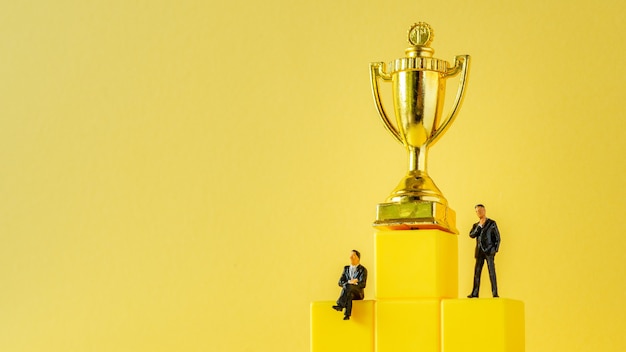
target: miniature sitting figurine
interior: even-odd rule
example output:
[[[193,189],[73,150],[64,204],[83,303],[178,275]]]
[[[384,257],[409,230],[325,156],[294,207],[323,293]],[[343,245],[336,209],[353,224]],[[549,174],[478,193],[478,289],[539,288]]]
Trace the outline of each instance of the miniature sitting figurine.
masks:
[[[367,270],[364,266],[360,265],[360,252],[356,250],[351,250],[350,260],[351,264],[344,267],[343,272],[339,280],[338,285],[342,288],[340,296],[333,308],[338,311],[345,309],[344,320],[349,320],[352,312],[352,300],[364,300],[364,288],[366,287],[367,275]]]
[[[498,293],[495,266],[495,254],[498,252],[500,244],[500,234],[497,225],[495,221],[486,217],[486,211],[484,205],[479,204],[474,207],[480,222],[474,223],[469,236],[476,239],[475,256],[476,260],[474,274],[473,288],[471,294],[466,297],[471,298],[477,298],[479,294],[480,282],[482,269],[485,261],[487,261],[493,297],[499,297]]]

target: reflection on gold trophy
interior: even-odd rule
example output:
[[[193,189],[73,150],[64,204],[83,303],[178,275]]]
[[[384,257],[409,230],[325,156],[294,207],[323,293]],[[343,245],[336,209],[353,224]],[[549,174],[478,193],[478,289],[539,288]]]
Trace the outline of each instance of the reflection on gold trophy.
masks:
[[[458,233],[455,224],[455,212],[449,208],[446,199],[427,173],[427,149],[438,141],[450,126],[458,113],[464,96],[468,73],[470,57],[466,55],[455,56],[454,66],[443,60],[433,58],[434,50],[428,46],[433,39],[433,30],[428,24],[421,22],[410,27],[408,39],[411,46],[405,50],[406,57],[400,58],[390,63],[388,69],[383,62],[370,63],[371,86],[376,105],[382,121],[387,130],[407,149],[409,156],[409,171],[387,199],[385,203],[378,204],[375,228],[392,229],[438,228],[454,233]],[[460,80],[456,97],[448,115],[441,121],[441,114],[444,103],[446,79],[460,73]],[[382,104],[379,87],[379,80],[391,82],[396,124],[392,123]]]

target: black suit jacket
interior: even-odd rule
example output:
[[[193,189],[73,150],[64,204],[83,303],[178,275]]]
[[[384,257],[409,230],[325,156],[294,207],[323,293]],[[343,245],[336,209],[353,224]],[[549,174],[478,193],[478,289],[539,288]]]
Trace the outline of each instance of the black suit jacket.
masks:
[[[482,229],[479,225],[479,222],[474,224],[470,232],[470,238],[476,238],[475,258],[477,258],[481,250],[485,255],[494,256],[498,252],[500,244],[500,234],[496,222],[488,217]]]
[[[363,266],[359,264],[356,269],[356,275],[355,277],[358,281],[357,285],[355,285],[361,292],[363,295],[363,290],[366,286],[367,278],[367,269]],[[342,287],[347,284],[350,279],[351,279],[349,275],[349,270],[350,266],[348,265],[344,267],[343,272],[339,280],[338,285]]]

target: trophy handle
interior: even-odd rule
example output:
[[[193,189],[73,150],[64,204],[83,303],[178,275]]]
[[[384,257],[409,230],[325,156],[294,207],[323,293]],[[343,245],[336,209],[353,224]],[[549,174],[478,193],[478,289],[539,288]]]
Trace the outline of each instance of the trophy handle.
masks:
[[[429,145],[433,146],[453,122],[457,115],[463,100],[469,72],[470,56],[468,55],[459,55],[455,57],[455,66],[450,71],[445,74],[444,78],[452,77],[461,72],[458,91],[450,113],[437,130],[429,140]]]
[[[387,113],[386,113],[382,104],[379,89],[378,80],[379,76],[382,80],[389,81],[391,80],[391,75],[384,73],[384,62],[375,62],[370,64],[370,70],[371,86],[373,95],[379,115],[385,127],[392,135],[398,142],[404,145],[404,142],[400,134],[396,128],[391,122],[388,117]]]

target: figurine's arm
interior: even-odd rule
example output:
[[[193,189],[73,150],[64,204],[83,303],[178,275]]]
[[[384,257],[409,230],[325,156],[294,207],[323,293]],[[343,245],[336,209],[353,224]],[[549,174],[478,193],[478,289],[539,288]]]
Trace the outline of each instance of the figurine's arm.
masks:
[[[347,283],[348,283],[348,277],[346,274],[347,269],[346,271],[345,267],[339,279],[338,284],[341,288],[342,287]]]
[[[500,244],[500,237],[499,230],[495,221],[494,221],[492,229],[493,243],[494,248],[495,246],[495,252],[498,252]]]
[[[366,287],[367,277],[368,275],[367,270],[368,269],[364,268],[360,276],[359,274],[357,285],[360,289],[364,289]]]
[[[480,233],[478,224],[476,222],[476,225],[475,223],[470,231],[469,237],[470,236],[472,238],[476,238]]]

